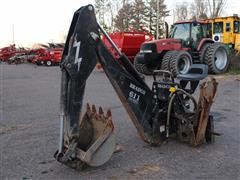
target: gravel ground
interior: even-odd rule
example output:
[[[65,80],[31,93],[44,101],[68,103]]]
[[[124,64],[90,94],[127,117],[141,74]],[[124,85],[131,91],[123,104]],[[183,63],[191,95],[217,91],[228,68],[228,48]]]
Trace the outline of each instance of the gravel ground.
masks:
[[[216,138],[215,143],[210,145],[205,144],[197,148],[172,140],[160,147],[151,147],[144,143],[138,136],[137,132],[117,97],[115,92],[102,72],[94,71],[88,82],[85,101],[98,105],[102,104],[105,109],[111,108],[116,131],[117,141],[122,147],[122,151],[114,154],[109,162],[100,167],[94,168],[89,168],[81,172],[73,170],[55,161],[53,155],[58,146],[59,123],[58,116],[59,112],[60,72],[59,67],[40,67],[29,64],[13,65],[0,64],[0,179],[102,179],[213,179],[234,180],[240,179],[240,144],[240,76],[217,76],[219,83],[219,87],[218,94],[212,112],[215,118],[215,131],[223,134]],[[150,83],[150,77],[146,77],[147,81]]]

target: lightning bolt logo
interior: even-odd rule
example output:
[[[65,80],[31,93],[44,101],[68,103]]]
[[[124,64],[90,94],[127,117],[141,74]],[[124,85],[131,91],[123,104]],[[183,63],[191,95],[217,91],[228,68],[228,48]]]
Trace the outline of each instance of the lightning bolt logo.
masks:
[[[80,41],[78,42],[75,41],[73,47],[76,47],[77,48],[76,51],[74,64],[78,64],[78,71],[79,71],[82,60],[82,57],[79,57],[79,55],[81,43]]]

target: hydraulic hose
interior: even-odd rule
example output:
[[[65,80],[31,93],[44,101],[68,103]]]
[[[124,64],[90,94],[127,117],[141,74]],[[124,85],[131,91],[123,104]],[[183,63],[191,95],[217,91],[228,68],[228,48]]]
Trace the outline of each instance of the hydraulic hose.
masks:
[[[193,101],[194,105],[194,111],[195,111],[197,107],[197,103],[193,96],[184,90],[182,89],[176,89],[176,91],[171,93],[169,96],[170,98],[168,106],[167,116],[166,131],[166,136],[168,139],[169,135],[169,128],[170,118],[172,106],[172,104],[177,92],[180,92],[186,95],[187,96]]]

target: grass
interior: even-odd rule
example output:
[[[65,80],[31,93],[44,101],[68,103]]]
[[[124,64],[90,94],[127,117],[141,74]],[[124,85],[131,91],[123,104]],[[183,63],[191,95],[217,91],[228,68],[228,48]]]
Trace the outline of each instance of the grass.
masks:
[[[239,75],[240,73],[240,69],[238,68],[230,68],[226,74],[229,75]]]
[[[235,56],[231,58],[230,67],[227,73],[225,74],[235,75],[239,75],[240,73],[240,56],[238,55]]]

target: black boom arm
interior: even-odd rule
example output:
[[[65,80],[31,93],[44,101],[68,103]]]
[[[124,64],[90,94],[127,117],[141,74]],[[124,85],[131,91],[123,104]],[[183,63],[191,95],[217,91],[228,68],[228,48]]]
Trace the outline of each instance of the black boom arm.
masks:
[[[118,95],[121,101],[133,122],[139,133],[141,138],[148,143],[157,145],[161,143],[161,139],[159,133],[159,126],[154,119],[153,114],[154,109],[153,94],[151,90],[138,74],[126,56],[118,51],[120,58],[116,60],[101,40],[100,32],[107,35],[101,27],[97,23],[93,7],[92,5],[88,5],[81,8],[75,12],[70,28],[64,50],[62,59],[61,66],[66,83],[62,83],[62,95],[70,94],[68,99],[61,98],[61,110],[63,117],[68,117],[69,119],[67,127],[65,125],[64,129],[68,128],[69,133],[73,134],[78,132],[79,117],[81,112],[86,81],[98,61],[101,64],[107,76]],[[70,88],[72,92],[67,92]]]

